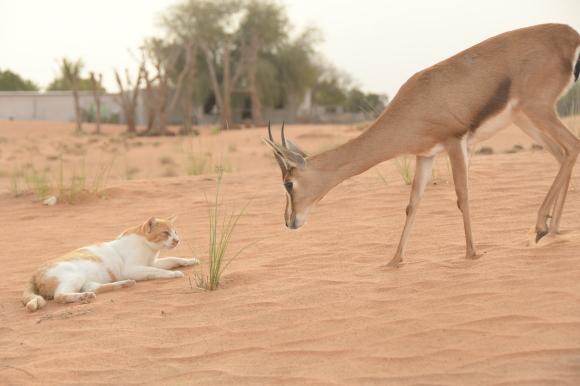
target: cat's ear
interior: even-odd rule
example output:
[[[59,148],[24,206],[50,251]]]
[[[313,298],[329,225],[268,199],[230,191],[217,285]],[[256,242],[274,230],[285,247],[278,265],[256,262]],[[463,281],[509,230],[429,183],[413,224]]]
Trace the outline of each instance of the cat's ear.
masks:
[[[150,233],[152,230],[156,222],[156,221],[155,217],[150,217],[144,225],[144,229],[146,233]]]
[[[173,225],[178,216],[174,214],[174,215],[171,216],[166,220]]]

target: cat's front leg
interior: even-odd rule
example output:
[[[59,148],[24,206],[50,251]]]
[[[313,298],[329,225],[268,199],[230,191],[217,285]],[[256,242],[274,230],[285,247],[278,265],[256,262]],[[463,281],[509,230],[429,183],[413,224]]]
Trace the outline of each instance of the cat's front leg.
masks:
[[[190,259],[177,257],[166,257],[164,258],[159,258],[154,260],[153,265],[155,267],[163,269],[171,269],[182,266],[190,266],[194,265],[199,264],[199,259],[195,258]]]
[[[183,273],[179,271],[173,271],[147,266],[135,266],[126,268],[123,275],[126,279],[130,279],[138,281],[157,279],[163,279],[184,277]]]

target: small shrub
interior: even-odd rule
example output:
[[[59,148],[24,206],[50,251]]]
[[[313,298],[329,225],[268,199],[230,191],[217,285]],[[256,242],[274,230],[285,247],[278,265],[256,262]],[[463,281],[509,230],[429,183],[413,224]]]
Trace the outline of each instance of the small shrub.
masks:
[[[476,154],[485,155],[490,155],[494,153],[493,148],[485,146],[483,147],[482,147],[475,152]]]
[[[208,168],[208,160],[206,157],[200,156],[194,154],[190,154],[186,156],[185,166],[185,170],[186,174],[192,176],[204,174]]]
[[[412,183],[413,177],[413,171],[411,165],[411,163],[408,157],[400,157],[395,161],[398,172],[406,185],[410,185]]]

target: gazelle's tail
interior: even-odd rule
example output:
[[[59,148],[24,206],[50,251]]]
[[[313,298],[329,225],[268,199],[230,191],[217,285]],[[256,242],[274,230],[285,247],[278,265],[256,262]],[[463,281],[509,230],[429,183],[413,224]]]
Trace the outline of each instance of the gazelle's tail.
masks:
[[[28,282],[23,292],[22,298],[22,302],[30,313],[38,310],[46,305],[46,300],[41,296],[36,293],[35,283],[32,277]]]

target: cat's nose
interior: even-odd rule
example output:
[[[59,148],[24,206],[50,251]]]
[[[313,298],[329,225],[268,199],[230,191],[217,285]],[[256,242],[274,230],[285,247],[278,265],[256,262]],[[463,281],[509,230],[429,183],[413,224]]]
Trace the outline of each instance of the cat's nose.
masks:
[[[179,244],[179,239],[174,239],[173,241],[173,245],[176,246]]]

